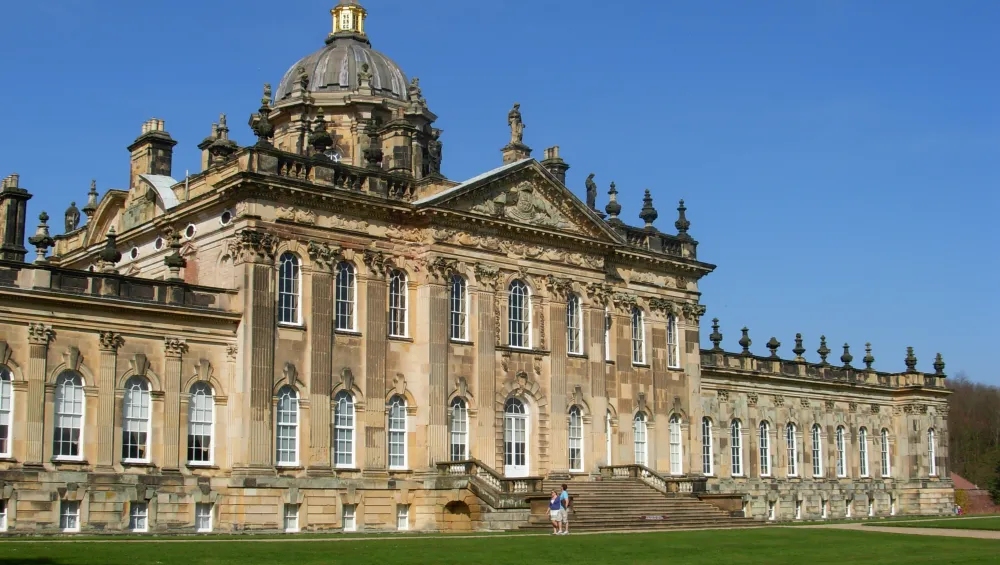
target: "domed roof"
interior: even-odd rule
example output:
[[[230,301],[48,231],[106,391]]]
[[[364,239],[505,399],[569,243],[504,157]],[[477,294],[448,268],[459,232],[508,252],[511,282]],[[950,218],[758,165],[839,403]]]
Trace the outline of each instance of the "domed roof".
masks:
[[[371,86],[375,94],[403,101],[407,100],[407,79],[401,68],[387,56],[372,49],[368,41],[355,35],[331,36],[324,48],[300,60],[291,67],[281,80],[276,93],[275,102],[279,103],[291,95],[302,71],[297,70],[301,67],[309,78],[308,91],[315,93],[351,92],[359,88],[359,72],[366,63],[371,74]]]

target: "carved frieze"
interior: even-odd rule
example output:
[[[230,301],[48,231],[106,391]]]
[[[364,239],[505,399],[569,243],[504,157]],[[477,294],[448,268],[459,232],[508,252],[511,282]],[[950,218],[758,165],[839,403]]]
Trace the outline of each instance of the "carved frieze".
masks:
[[[592,283],[587,286],[587,292],[590,298],[596,305],[604,307],[608,306],[614,291],[612,286],[602,283]]]
[[[580,233],[580,228],[569,220],[557,207],[544,197],[536,184],[528,180],[524,180],[513,186],[491,193],[477,195],[481,200],[468,208],[470,212],[540,227],[551,228]]]
[[[233,238],[228,241],[228,254],[234,258],[234,263],[239,264],[248,262],[257,263],[273,264],[275,257],[275,251],[278,241],[274,235],[267,232],[253,229],[243,229],[235,234]]]
[[[632,294],[621,292],[616,292],[613,296],[613,301],[617,308],[625,311],[629,311],[637,305],[637,297]]]
[[[567,251],[551,247],[507,239],[491,235],[484,235],[468,233],[446,228],[432,228],[430,232],[430,239],[436,242],[498,252],[515,259],[532,259],[541,261],[566,264],[572,266],[597,270],[604,270],[604,260],[602,256]]]
[[[427,272],[431,281],[439,283],[446,283],[458,270],[458,262],[454,260],[445,258],[439,256],[427,263]]]
[[[276,213],[277,219],[301,224],[314,225],[317,223],[317,217],[314,211],[295,207],[279,207]]]
[[[668,299],[657,297],[649,299],[649,303],[650,309],[654,311],[661,312],[667,315],[676,314],[678,309],[676,304]]]

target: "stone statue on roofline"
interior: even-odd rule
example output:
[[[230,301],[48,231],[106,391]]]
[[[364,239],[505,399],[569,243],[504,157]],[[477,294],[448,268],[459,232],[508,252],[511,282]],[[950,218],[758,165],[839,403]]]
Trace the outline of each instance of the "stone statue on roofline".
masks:
[[[523,144],[523,134],[525,125],[522,120],[519,103],[515,103],[508,115],[508,121],[512,132],[511,145],[519,145]]]
[[[596,210],[597,186],[594,181],[595,173],[590,173],[586,180],[586,192],[587,206],[592,210]]]

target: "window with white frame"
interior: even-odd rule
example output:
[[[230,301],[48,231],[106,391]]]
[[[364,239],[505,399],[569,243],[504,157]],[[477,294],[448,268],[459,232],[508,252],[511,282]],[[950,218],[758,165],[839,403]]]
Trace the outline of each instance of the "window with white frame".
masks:
[[[796,426],[793,422],[786,425],[786,449],[788,461],[787,470],[788,476],[793,477],[798,476],[798,467],[797,462],[798,456],[796,432]]]
[[[776,501],[767,501],[767,519],[770,521],[774,521],[776,518]]]
[[[80,375],[71,371],[66,371],[59,376],[56,383],[53,455],[55,459],[70,460],[82,460],[83,455],[82,448],[84,431],[83,424],[85,408],[84,399],[83,381]]]
[[[468,341],[469,337],[468,322],[469,298],[467,290],[467,281],[462,277],[458,275],[453,275],[451,281],[450,304],[450,339],[458,341]]]
[[[635,415],[633,424],[634,440],[634,453],[635,463],[641,465],[647,465],[647,425],[646,416],[642,411]]]
[[[632,360],[633,364],[645,364],[645,340],[644,315],[641,309],[637,307],[633,307],[632,312]]]
[[[344,504],[342,508],[342,529],[346,532],[352,532],[356,531],[356,505],[350,504]]]
[[[881,471],[883,477],[889,477],[891,474],[891,469],[889,445],[889,435],[887,429],[883,428],[881,431],[880,443],[881,451]]]
[[[395,337],[404,337],[408,336],[407,329],[408,303],[407,286],[407,279],[405,273],[399,270],[394,270],[390,273],[389,288],[389,335]]]
[[[356,272],[353,264],[346,261],[338,263],[335,290],[335,329],[343,331],[356,331],[355,321],[356,299]]]
[[[861,477],[868,477],[869,473],[868,446],[867,447],[868,439],[867,428],[863,427],[859,431],[859,435],[858,439],[859,445],[859,469]]]
[[[580,298],[575,295],[569,295],[567,302],[567,351],[571,354],[583,354],[583,333],[582,316]]]
[[[770,476],[771,472],[770,459],[770,440],[769,423],[765,421],[759,425],[759,448],[760,476],[765,477]]]
[[[712,435],[712,424],[709,418],[705,417],[702,421],[702,452],[703,474],[707,476],[713,475],[713,458]]]
[[[284,531],[287,533],[295,533],[299,531],[299,504],[284,504]]]
[[[838,477],[846,477],[845,439],[845,429],[841,426],[836,429],[835,439],[837,454],[836,458],[837,472]]]
[[[353,395],[346,390],[342,390],[335,395],[334,404],[334,465],[339,468],[354,468],[355,423],[355,407]]]
[[[812,458],[813,476],[818,477],[822,476],[822,453],[821,432],[821,428],[819,424],[814,424],[811,431],[812,451]]]
[[[397,504],[397,531],[405,531],[409,529],[409,504]]]
[[[60,505],[60,529],[65,532],[80,532],[80,501],[67,501],[63,500]]]
[[[389,469],[407,469],[407,447],[406,443],[407,425],[406,403],[404,399],[397,395],[390,398],[388,414],[388,424],[389,436],[388,441]]]
[[[583,472],[583,424],[582,415],[580,407],[575,405],[570,409],[569,416],[569,461],[570,471],[579,472]]]
[[[742,476],[743,472],[742,463],[743,461],[741,429],[741,422],[734,419],[731,423],[731,435],[730,439],[731,451],[731,474],[734,476]]]
[[[7,458],[11,457],[12,449],[12,419],[13,399],[12,376],[10,370],[5,366],[0,365],[0,458]]]
[[[526,284],[519,280],[514,280],[509,287],[508,316],[508,338],[510,347],[523,348],[531,348],[531,313],[530,292]]]
[[[675,369],[680,368],[680,356],[676,315],[670,314],[667,319],[667,355],[668,367]]]
[[[610,361],[612,360],[611,339],[610,335],[611,335],[612,318],[609,310],[605,307],[605,327],[604,338],[605,360]]]
[[[196,531],[200,533],[208,533],[213,531],[213,505],[210,503],[197,503],[195,506],[195,519]]]
[[[794,517],[797,521],[798,520],[802,519],[802,501],[800,500],[796,500],[795,503],[795,512]]]
[[[929,476],[937,476],[936,448],[935,435],[935,431],[932,427],[927,433],[928,443],[928,454]]]
[[[297,392],[291,386],[283,386],[278,392],[276,438],[276,465],[281,466],[294,466],[298,464],[299,405]]]
[[[134,502],[130,503],[129,522],[129,531],[140,533],[148,531],[148,507],[147,503]]]
[[[451,404],[451,426],[450,457],[452,461],[462,461],[468,459],[468,411],[464,399],[460,398],[455,398]]]
[[[0,499],[0,532],[3,532],[7,530],[7,500],[3,499]]]
[[[874,517],[875,515],[874,500],[870,498],[869,497],[868,504],[868,516],[870,517]]]
[[[821,519],[827,519],[829,515],[829,500],[821,500]]]
[[[668,422],[669,442],[670,468],[671,475],[679,475],[683,473],[682,456],[682,445],[681,422],[679,415],[672,415]]]
[[[149,463],[150,400],[150,390],[149,383],[145,378],[133,376],[125,384],[123,403],[122,447],[122,459],[124,463]]]
[[[845,500],[845,517],[850,518],[852,517],[852,502],[851,500],[847,500],[846,502]]]
[[[287,252],[282,254],[279,261],[278,310],[278,320],[280,324],[293,325],[301,325],[300,311],[301,275],[300,260],[295,254]]]
[[[190,389],[188,415],[188,435],[187,439],[188,447],[188,463],[194,465],[211,465],[213,461],[214,405],[214,395],[211,386],[205,382],[195,382]]]

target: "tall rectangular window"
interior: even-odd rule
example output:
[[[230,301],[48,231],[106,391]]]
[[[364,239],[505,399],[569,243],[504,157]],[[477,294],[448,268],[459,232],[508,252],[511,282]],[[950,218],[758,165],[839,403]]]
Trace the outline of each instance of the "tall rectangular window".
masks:
[[[770,459],[770,447],[769,424],[765,422],[760,423],[759,446],[760,468],[760,476],[765,477],[770,476],[771,472]]]
[[[675,315],[669,314],[667,321],[667,355],[668,367],[675,369],[680,368],[680,356],[678,336],[677,321]]]
[[[390,274],[389,291],[389,335],[395,337],[405,337],[408,335],[407,330],[407,282],[406,275],[399,270],[395,270]]]
[[[130,504],[129,529],[133,532],[142,533],[148,531],[148,505],[145,503],[140,503],[134,502]]]
[[[703,469],[703,474],[707,476],[713,475],[712,432],[711,420],[707,417],[702,420],[702,447]]]
[[[123,401],[124,413],[122,433],[122,460],[126,463],[145,463],[149,461],[148,453],[150,412],[150,393],[148,381],[144,378],[135,376],[126,381]]]
[[[788,462],[787,472],[789,477],[794,477],[798,476],[797,455],[798,455],[797,448],[796,427],[793,423],[786,424],[786,446]]]
[[[53,451],[53,458],[67,460],[82,460],[83,425],[85,405],[84,400],[83,381],[80,375],[67,370],[58,377],[56,386],[55,403],[55,417]]]
[[[299,531],[299,504],[284,504],[284,531],[287,533],[295,533]]]
[[[582,428],[583,424],[581,411],[578,406],[574,406],[570,409],[569,418],[569,457],[570,471],[579,472],[583,472],[583,432]]]
[[[646,417],[644,413],[640,412],[634,417],[634,451],[635,463],[639,465],[647,465],[647,437],[646,439],[647,428]]]
[[[212,448],[214,397],[211,387],[205,382],[197,382],[190,388],[189,405],[188,438],[188,463],[194,465],[209,465],[213,462]]]
[[[409,504],[397,504],[397,531],[405,531],[409,530]]]
[[[405,400],[398,396],[394,396],[390,401],[388,419],[389,469],[407,469],[406,452],[406,407]]]
[[[197,503],[195,509],[196,532],[203,533],[213,532],[213,505],[210,503]]]
[[[567,351],[571,354],[583,354],[583,336],[582,317],[580,301],[579,297],[575,295],[570,295],[567,302]]]
[[[822,455],[821,432],[819,424],[815,424],[812,428],[811,438],[812,442],[812,458],[813,476],[818,477],[822,476]]]
[[[468,441],[468,411],[464,400],[460,398],[453,399],[451,407],[451,432],[450,455],[452,461],[462,461],[468,459],[468,453],[467,449]]]
[[[460,276],[456,275],[452,277],[451,286],[450,307],[451,311],[450,316],[450,339],[458,341],[468,341],[468,297],[466,280]]]
[[[734,476],[743,476],[742,461],[742,449],[741,424],[739,420],[733,420],[731,424],[731,435],[730,439],[731,451],[731,474]]]
[[[356,276],[353,264],[345,261],[338,264],[336,282],[335,329],[343,331],[355,331]]]
[[[3,532],[7,530],[7,500],[0,499],[0,532]]]
[[[76,501],[62,501],[60,505],[60,529],[65,532],[80,532],[80,502]]]
[[[636,307],[632,311],[632,363],[641,365],[645,363],[645,344],[644,339],[645,335],[644,322],[644,316],[642,310]]]
[[[612,361],[611,336],[612,318],[607,308],[605,308],[605,329],[604,338],[605,360],[608,361]]]
[[[890,453],[889,448],[889,438],[887,429],[882,429],[880,441],[881,445],[881,469],[883,477],[889,477],[891,474]]]
[[[300,311],[299,307],[301,284],[300,262],[298,257],[292,253],[284,253],[279,260],[278,319],[280,324],[293,325],[301,325]]]
[[[680,419],[677,415],[670,417],[669,424],[669,438],[670,470],[671,474],[678,475],[682,474],[683,470],[682,459],[682,445],[681,424]]]
[[[859,469],[861,477],[868,477],[869,473],[868,448],[867,444],[868,440],[866,428],[862,427],[859,431]]]
[[[353,532],[357,530],[356,523],[356,506],[352,504],[344,504],[342,511],[342,527],[344,532]]]
[[[352,468],[354,464],[355,411],[353,396],[345,390],[338,392],[334,400],[334,430],[335,434],[334,445],[335,465],[339,468]]]
[[[277,421],[276,433],[277,437],[276,454],[276,462],[278,466],[294,466],[298,464],[298,428],[299,418],[297,392],[289,386],[285,386],[278,392]]]
[[[522,281],[516,280],[510,284],[508,299],[508,339],[510,347],[531,349],[531,328],[530,324],[531,316],[530,293],[528,287]]]
[[[836,430],[836,434],[835,438],[837,455],[836,459],[837,469],[837,477],[845,477],[846,473],[845,438],[845,431],[843,427],[838,427]]]
[[[12,412],[13,400],[12,377],[10,371],[4,366],[0,366],[0,457],[5,458],[11,457],[12,450],[11,445]]]
[[[929,475],[933,477],[937,475],[936,448],[935,435],[935,431],[933,428],[928,430],[928,455]]]

